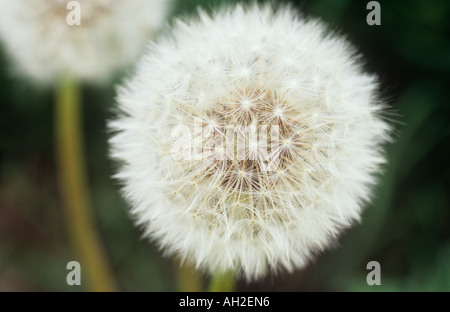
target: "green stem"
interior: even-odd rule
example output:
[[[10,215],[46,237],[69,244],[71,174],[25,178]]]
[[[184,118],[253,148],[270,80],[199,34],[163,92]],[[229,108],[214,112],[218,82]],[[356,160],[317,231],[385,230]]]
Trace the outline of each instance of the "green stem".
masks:
[[[185,264],[181,264],[179,260],[175,258],[174,264],[176,275],[177,286],[179,291],[184,292],[203,292],[203,282],[199,274],[194,268],[189,265]]]
[[[69,235],[80,261],[82,272],[86,272],[90,291],[113,291],[117,290],[110,268],[101,243],[95,228],[95,224],[89,206],[87,183],[81,126],[81,112],[79,84],[73,79],[67,78],[61,80],[56,92],[56,109],[57,157],[61,190],[67,229]]]
[[[235,291],[236,283],[236,276],[234,271],[228,271],[224,272],[220,272],[214,275],[211,280],[210,282],[209,289],[210,292],[231,292]]]

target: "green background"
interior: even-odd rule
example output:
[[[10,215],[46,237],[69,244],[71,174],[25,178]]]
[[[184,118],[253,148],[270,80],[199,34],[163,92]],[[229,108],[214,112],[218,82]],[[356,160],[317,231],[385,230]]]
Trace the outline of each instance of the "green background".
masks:
[[[313,1],[271,1],[292,3],[308,15],[322,18],[335,30],[343,32],[365,56],[367,70],[380,76],[382,93],[388,100],[397,121],[395,142],[387,147],[389,161],[374,194],[374,201],[366,207],[361,223],[344,233],[336,244],[304,269],[291,273],[283,272],[252,283],[239,281],[238,290],[289,291],[450,291],[450,143],[450,1],[381,1],[381,26],[367,26],[367,1],[335,0]],[[66,281],[66,263],[76,258],[71,249],[61,208],[54,155],[54,89],[37,87],[27,80],[11,75],[8,59],[0,45],[0,291],[80,291],[88,289],[82,274],[82,286],[67,286]],[[118,193],[118,185],[110,177],[115,166],[108,158],[106,120],[111,117],[115,94],[114,87],[123,77],[118,76],[108,87],[83,85],[83,113],[90,187],[97,224],[121,290],[130,291],[173,291],[177,289],[173,262],[163,257],[157,246],[142,239],[127,214],[126,205]],[[209,9],[234,1],[179,0],[174,6],[172,16],[193,14],[197,5]],[[368,286],[366,264],[373,259],[381,264],[381,286]]]

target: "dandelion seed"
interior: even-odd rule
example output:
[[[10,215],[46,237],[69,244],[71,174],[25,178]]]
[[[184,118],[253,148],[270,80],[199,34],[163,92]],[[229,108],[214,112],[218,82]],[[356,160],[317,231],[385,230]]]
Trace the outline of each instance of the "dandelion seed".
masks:
[[[171,34],[157,42],[139,64],[136,72],[119,91],[118,102],[122,114],[109,124],[115,133],[111,139],[111,155],[123,164],[117,176],[124,183],[123,192],[129,203],[136,223],[144,228],[146,233],[170,254],[180,254],[183,258],[212,273],[233,269],[249,279],[259,278],[271,270],[301,268],[318,252],[323,249],[343,230],[359,219],[364,202],[368,200],[379,166],[385,161],[382,146],[389,138],[389,126],[381,117],[384,107],[377,95],[377,81],[376,76],[364,73],[353,48],[346,40],[328,33],[322,22],[303,18],[289,7],[281,7],[276,12],[269,6],[254,5],[246,8],[239,6],[209,16],[202,11],[198,20],[175,24]],[[237,137],[247,125],[266,127],[268,146],[265,154],[252,142],[245,158],[233,157],[215,161],[194,159],[179,161],[161,155],[160,151],[170,149],[172,127],[181,121],[190,126],[197,119],[214,122],[214,140],[226,138],[228,127],[234,126]],[[220,141],[220,151],[240,151],[239,142],[249,142],[247,139]],[[201,131],[193,131],[192,142],[202,141],[208,147],[212,136],[200,137]],[[182,61],[173,63],[172,54],[180,54]],[[241,64],[251,64],[251,71],[244,72]],[[181,82],[186,73],[191,77],[189,82]],[[209,56],[206,63],[199,47]]]

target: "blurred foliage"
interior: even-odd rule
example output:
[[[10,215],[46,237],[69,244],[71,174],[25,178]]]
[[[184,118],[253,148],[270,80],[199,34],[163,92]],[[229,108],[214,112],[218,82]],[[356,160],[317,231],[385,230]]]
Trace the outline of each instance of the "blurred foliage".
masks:
[[[389,161],[375,191],[373,203],[367,206],[361,223],[345,233],[334,248],[323,253],[307,268],[289,274],[285,272],[254,283],[239,282],[238,290],[293,291],[450,291],[450,138],[450,105],[449,101],[450,71],[450,1],[381,1],[381,26],[367,26],[366,1],[346,0],[318,0],[313,1],[271,1],[290,3],[308,15],[321,18],[330,24],[330,28],[346,35],[366,57],[368,70],[380,76],[382,92],[392,106],[390,118],[397,121],[395,142],[388,146]],[[54,158],[53,90],[36,87],[26,80],[11,74],[7,57],[1,49],[0,59],[0,291],[81,291],[84,287],[66,286],[66,262],[75,259],[67,239],[60,205]],[[117,183],[110,178],[115,165],[107,158],[108,140],[105,124],[111,113],[115,91],[113,84],[107,87],[83,86],[84,124],[90,183],[98,226],[122,291],[168,291],[177,290],[172,262],[163,257],[156,245],[141,239],[139,230],[134,227],[127,213],[125,202],[121,199]],[[198,6],[208,9],[240,1],[196,0],[179,0],[174,8],[173,16],[193,14]],[[382,286],[368,286],[366,282],[366,263],[373,260],[381,264]],[[121,82],[121,77],[117,77],[113,83]]]

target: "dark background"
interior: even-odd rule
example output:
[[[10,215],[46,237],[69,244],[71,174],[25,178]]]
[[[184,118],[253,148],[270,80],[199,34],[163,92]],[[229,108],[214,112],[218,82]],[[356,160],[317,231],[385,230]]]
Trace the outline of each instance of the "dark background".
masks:
[[[335,246],[318,256],[315,261],[303,270],[271,276],[254,283],[239,282],[237,290],[292,291],[450,291],[450,147],[450,105],[449,101],[450,45],[450,2],[439,0],[381,1],[381,26],[367,26],[367,1],[335,0],[275,1],[292,3],[308,15],[323,18],[333,29],[344,33],[365,56],[368,71],[377,73],[380,77],[382,94],[389,100],[396,123],[396,142],[387,146],[389,160],[375,193],[373,203],[366,207],[361,223],[342,235]],[[66,263],[76,259],[70,245],[61,208],[54,154],[54,89],[37,87],[27,80],[10,75],[10,65],[0,44],[0,291],[78,291],[87,289],[86,282],[79,286],[66,285]],[[110,178],[114,167],[108,156],[106,121],[110,117],[115,95],[114,86],[124,77],[117,77],[109,86],[83,85],[83,113],[90,187],[97,224],[121,290],[130,291],[175,291],[177,286],[174,264],[162,255],[155,245],[141,239],[139,230],[134,227],[126,212],[126,205],[118,193],[118,185]],[[232,1],[178,0],[173,10],[173,16],[194,13],[197,5],[209,9]],[[381,286],[368,286],[366,282],[366,264],[373,259],[381,264]]]

